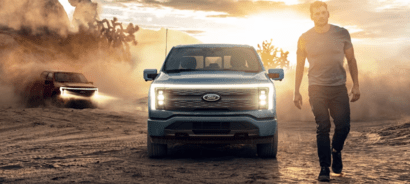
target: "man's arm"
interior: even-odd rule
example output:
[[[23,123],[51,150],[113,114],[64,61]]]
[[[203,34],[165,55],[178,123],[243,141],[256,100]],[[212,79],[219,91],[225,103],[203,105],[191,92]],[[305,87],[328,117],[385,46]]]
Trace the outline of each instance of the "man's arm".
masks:
[[[360,97],[359,83],[358,76],[358,69],[356,60],[354,55],[354,51],[353,47],[350,48],[345,50],[345,54],[349,68],[349,69],[353,83],[353,86],[349,94],[349,95],[353,95],[351,102],[353,102],[357,101]]]
[[[295,85],[294,96],[293,100],[296,107],[300,109],[301,109],[303,103],[302,101],[302,97],[299,91],[303,76],[305,63],[306,58],[305,54],[297,53],[297,63],[296,68]]]

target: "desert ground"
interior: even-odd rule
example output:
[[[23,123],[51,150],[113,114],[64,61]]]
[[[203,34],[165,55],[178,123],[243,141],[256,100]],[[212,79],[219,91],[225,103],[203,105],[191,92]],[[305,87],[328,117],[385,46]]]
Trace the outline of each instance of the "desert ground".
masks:
[[[147,127],[146,122],[148,114],[144,107],[145,103],[127,104],[128,109],[98,108],[57,108],[50,106],[42,106],[34,108],[28,108],[8,106],[0,107],[0,178],[0,183],[316,183],[319,167],[315,139],[315,123],[311,121],[279,121],[279,147],[277,159],[264,159],[257,157],[255,145],[224,145],[218,146],[184,145],[169,145],[168,158],[150,159],[147,155],[146,141]],[[344,166],[344,176],[331,175],[331,183],[410,183],[410,117],[369,121],[352,121],[351,132],[348,138],[343,152]]]

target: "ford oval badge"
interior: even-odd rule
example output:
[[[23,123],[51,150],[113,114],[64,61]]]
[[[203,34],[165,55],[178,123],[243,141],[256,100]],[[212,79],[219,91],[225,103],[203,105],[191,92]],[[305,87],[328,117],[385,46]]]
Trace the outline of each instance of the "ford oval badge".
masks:
[[[211,102],[217,101],[221,99],[221,97],[217,94],[205,94],[202,98],[203,100]]]

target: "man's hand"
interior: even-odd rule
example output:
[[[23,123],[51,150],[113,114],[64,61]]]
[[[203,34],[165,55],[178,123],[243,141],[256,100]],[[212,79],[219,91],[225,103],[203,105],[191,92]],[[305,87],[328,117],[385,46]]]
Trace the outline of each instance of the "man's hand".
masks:
[[[293,101],[295,105],[298,109],[301,109],[303,103],[302,101],[302,97],[300,93],[299,92],[295,92],[294,95]]]
[[[350,101],[350,102],[354,102],[358,100],[359,100],[360,96],[360,92],[359,87],[360,86],[354,85],[351,90],[349,94],[349,96],[352,96],[351,100]]]
[[[345,55],[347,59],[347,62],[349,66],[349,70],[352,78],[353,84],[353,86],[349,93],[349,96],[352,96],[350,102],[354,102],[358,100],[360,97],[359,82],[358,77],[358,73],[357,62],[354,56],[354,51],[353,47],[350,48],[346,50],[345,51]]]

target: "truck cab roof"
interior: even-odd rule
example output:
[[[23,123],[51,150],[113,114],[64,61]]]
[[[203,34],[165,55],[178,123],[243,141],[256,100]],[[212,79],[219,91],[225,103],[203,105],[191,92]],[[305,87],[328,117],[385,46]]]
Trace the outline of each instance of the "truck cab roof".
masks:
[[[186,45],[178,45],[173,47],[176,48],[206,48],[223,47],[238,47],[253,48],[252,46],[243,44],[190,44]]]

